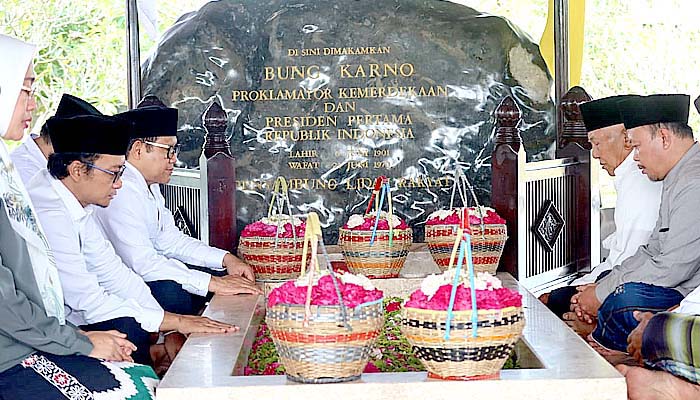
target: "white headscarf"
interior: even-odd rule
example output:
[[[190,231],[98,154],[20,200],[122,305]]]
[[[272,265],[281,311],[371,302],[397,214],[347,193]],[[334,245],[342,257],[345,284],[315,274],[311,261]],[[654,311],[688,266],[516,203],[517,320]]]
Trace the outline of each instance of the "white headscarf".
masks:
[[[26,189],[12,163],[4,142],[0,139],[0,212],[6,213],[12,227],[25,241],[36,281],[47,315],[56,317],[61,324],[65,324],[65,314],[62,289],[55,260]],[[0,138],[6,134],[16,105],[26,72],[34,53],[35,46],[4,35],[0,35],[0,53],[5,58],[0,64]]]
[[[0,54],[3,54],[3,60],[0,64],[0,137],[4,137],[8,129],[23,82],[25,74],[33,57],[35,50],[35,46],[11,37],[0,34]]]

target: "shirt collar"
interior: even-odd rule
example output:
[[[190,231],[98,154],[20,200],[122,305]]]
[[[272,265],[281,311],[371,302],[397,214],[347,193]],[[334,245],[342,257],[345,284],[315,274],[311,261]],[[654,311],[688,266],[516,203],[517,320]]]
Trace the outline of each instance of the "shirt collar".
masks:
[[[142,174],[138,169],[127,161],[125,162],[126,168],[124,175],[126,179],[132,181],[137,186],[138,190],[148,194],[149,196],[153,196],[148,184],[147,183],[144,176]],[[158,185],[157,183],[153,185]]]
[[[632,172],[639,168],[634,158],[634,152],[630,152],[620,165],[614,170],[614,181],[619,181],[624,179],[628,175]]]
[[[700,152],[700,148],[695,141],[691,147],[668,173],[664,179],[665,185],[667,181],[669,185],[675,183],[675,181],[679,179],[681,175],[681,171],[683,168],[684,164],[688,163],[692,159]]]
[[[61,181],[50,176],[48,170],[43,170],[42,172],[49,181],[55,192],[59,197],[61,199],[71,218],[75,222],[80,222],[85,218],[92,213],[92,206],[83,207],[75,196]]]

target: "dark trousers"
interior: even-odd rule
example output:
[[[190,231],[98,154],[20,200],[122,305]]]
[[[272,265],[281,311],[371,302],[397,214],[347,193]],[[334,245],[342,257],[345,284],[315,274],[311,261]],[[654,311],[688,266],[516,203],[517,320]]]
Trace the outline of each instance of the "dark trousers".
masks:
[[[150,348],[149,333],[143,329],[139,323],[134,318],[128,317],[123,317],[81,326],[80,328],[85,331],[99,331],[116,330],[127,335],[127,339],[133,343],[138,348],[131,355],[136,363],[147,365],[152,365],[149,349]]]
[[[577,292],[576,286],[565,286],[556,289],[550,292],[548,300],[546,305],[553,313],[557,315],[560,319],[563,318],[563,314],[570,311],[570,303],[572,298]]]
[[[204,305],[206,301],[205,297],[195,295],[184,290],[180,284],[174,281],[166,280],[161,281],[155,281],[147,282],[153,296],[165,311],[182,315],[197,315],[199,311]]]
[[[199,315],[207,301],[211,299],[211,294],[207,296],[200,296],[190,293],[183,289],[181,284],[170,280],[162,280],[156,281],[146,282],[150,289],[153,296],[158,302],[164,310],[172,313],[184,315]],[[186,265],[191,269],[202,271],[210,274],[214,276],[222,276],[226,275],[226,270],[220,271],[213,271],[210,269],[196,266]]]
[[[598,312],[598,319],[596,328],[592,333],[593,338],[599,343],[609,349],[621,351],[626,351],[627,345],[627,338],[633,329],[637,327],[638,322],[633,315],[634,310],[642,311],[657,312],[666,310],[671,307],[680,303],[684,297],[678,290],[643,283],[633,282],[618,286],[615,291],[605,299]]]

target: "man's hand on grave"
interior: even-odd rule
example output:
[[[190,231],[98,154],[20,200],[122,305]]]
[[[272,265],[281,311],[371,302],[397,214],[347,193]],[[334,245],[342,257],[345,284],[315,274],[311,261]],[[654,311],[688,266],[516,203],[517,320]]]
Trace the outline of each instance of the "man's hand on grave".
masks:
[[[241,276],[251,281],[255,281],[255,276],[252,268],[246,263],[242,260],[230,253],[227,253],[224,258],[222,265],[226,268],[229,275]]]
[[[239,327],[210,319],[206,317],[183,315],[177,315],[176,330],[182,334],[199,333],[229,333],[238,331]]]
[[[628,346],[627,347],[627,352],[637,360],[641,364],[643,364],[643,356],[641,351],[643,335],[648,323],[654,314],[650,312],[646,312],[634,311],[633,315],[636,320],[639,321],[639,325],[630,333],[627,339]]]
[[[220,295],[253,294],[262,294],[262,290],[256,286],[255,282],[243,277],[236,275],[228,275],[223,277],[218,277],[212,276],[209,285],[209,291]]]

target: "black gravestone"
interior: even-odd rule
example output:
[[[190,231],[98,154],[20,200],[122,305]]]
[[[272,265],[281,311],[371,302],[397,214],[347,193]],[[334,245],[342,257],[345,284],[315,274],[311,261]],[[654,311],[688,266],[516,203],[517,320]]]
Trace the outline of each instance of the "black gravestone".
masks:
[[[145,94],[153,94],[180,110],[179,140],[185,146],[179,160],[187,167],[197,167],[204,133],[200,116],[210,102],[219,100],[229,115],[232,152],[237,161],[239,228],[265,215],[272,183],[279,174],[290,181],[292,204],[300,215],[315,210],[322,219],[326,241],[336,243],[338,229],[352,213],[362,212],[376,176],[391,177],[395,208],[414,228],[416,242],[423,239],[422,225],[430,211],[447,206],[456,159],[465,170],[483,203],[489,204],[490,168],[495,107],[505,95],[512,94],[523,112],[522,136],[531,159],[545,158],[553,142],[553,104],[549,95],[552,82],[537,46],[508,20],[443,0],[307,0],[294,2],[280,0],[222,1],[207,3],[197,12],[185,15],[166,33],[156,52],[145,62],[142,79]]]

